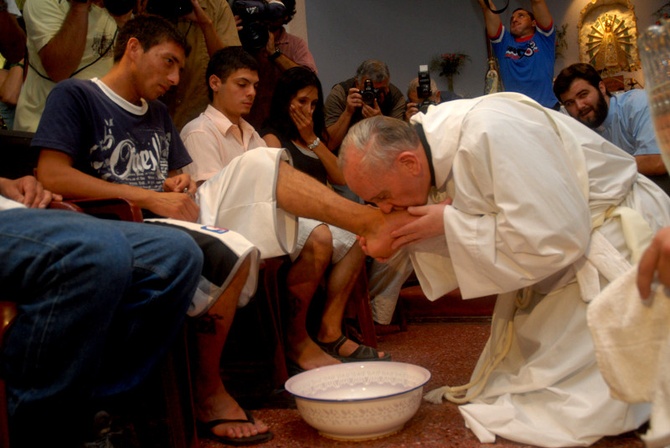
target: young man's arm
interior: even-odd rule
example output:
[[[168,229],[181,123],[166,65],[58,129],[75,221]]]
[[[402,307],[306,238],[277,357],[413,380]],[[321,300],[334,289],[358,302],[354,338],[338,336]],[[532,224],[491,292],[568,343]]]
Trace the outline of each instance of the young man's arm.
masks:
[[[486,4],[484,0],[478,0],[484,16],[487,35],[489,38],[496,37],[500,30],[502,23],[501,19],[499,14],[493,13]],[[496,7],[491,0],[490,3],[491,8],[496,9]]]
[[[158,215],[193,222],[197,220],[199,213],[198,207],[192,199],[190,195],[176,192],[156,192],[133,186],[108,182],[89,175],[73,167],[73,161],[71,157],[59,151],[43,149],[40,154],[37,169],[37,177],[46,188],[67,198],[111,198],[120,197],[130,200],[141,208],[149,210]]]
[[[532,10],[535,17],[537,26],[543,30],[547,30],[551,27],[553,23],[553,19],[551,15],[548,7],[545,0],[531,0]]]

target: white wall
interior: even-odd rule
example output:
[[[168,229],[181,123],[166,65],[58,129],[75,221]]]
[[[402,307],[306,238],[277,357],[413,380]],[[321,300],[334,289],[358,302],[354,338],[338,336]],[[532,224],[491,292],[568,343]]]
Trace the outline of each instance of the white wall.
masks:
[[[404,92],[410,79],[415,78],[419,64],[427,64],[432,56],[447,52],[461,52],[470,55],[471,59],[454,79],[455,91],[467,98],[482,95],[487,64],[487,47],[482,14],[477,2],[473,0],[297,0],[298,13],[307,12],[304,18],[296,17],[291,24],[291,32],[308,38],[309,46],[315,58],[326,95],[333,84],[353,76],[359,63],[368,58],[381,59],[389,65],[393,82]],[[568,23],[567,36],[568,47],[564,57],[557,60],[556,71],[579,60],[579,51],[577,39],[577,25],[581,10],[592,0],[547,0],[557,27]],[[652,12],[656,12],[667,0],[630,0],[635,7],[639,31],[656,22]],[[502,16],[504,22],[508,24],[511,11],[517,7],[531,7],[528,1],[510,0],[509,8]],[[441,89],[447,89],[445,80],[433,75]]]

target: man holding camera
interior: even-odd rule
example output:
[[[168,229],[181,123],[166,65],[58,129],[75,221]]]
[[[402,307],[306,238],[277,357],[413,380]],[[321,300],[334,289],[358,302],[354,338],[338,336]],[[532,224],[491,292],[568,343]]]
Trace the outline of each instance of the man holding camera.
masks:
[[[287,32],[285,27],[293,18],[296,13],[296,0],[271,0],[253,10],[260,12],[252,15],[241,12],[252,10],[248,8],[264,3],[257,0],[234,0],[233,5],[233,11],[236,15],[240,11],[242,22],[242,29],[239,34],[243,47],[257,59],[259,64],[259,82],[254,103],[252,108],[246,119],[255,129],[260,129],[268,116],[272,99],[277,82],[282,73],[290,68],[298,66],[306,66],[317,74],[317,68],[313,57],[306,42],[301,38]]]
[[[30,66],[18,101],[14,126],[15,130],[34,132],[41,116],[47,96],[56,83],[68,78],[88,79],[101,76],[108,72],[112,65],[112,49],[118,27],[128,20],[135,2],[128,0],[71,0],[67,1],[51,0],[27,0],[24,6],[23,13],[27,31],[27,47]]]
[[[328,146],[331,151],[337,152],[341,143],[350,127],[365,118],[382,115],[403,119],[406,107],[406,101],[401,91],[394,85],[390,83],[390,73],[387,65],[380,60],[368,59],[359,65],[354,77],[339,83],[334,86],[325,101],[325,117],[327,129],[330,136]],[[355,201],[360,202],[359,198],[345,186],[335,186],[336,191],[343,196]]]
[[[326,99],[325,106],[326,124],[330,137],[329,148],[334,151],[338,149],[349,128],[364,118],[380,115],[403,119],[406,107],[406,101],[401,91],[394,85],[390,83],[390,74],[387,64],[378,60],[370,59],[363,62],[357,69],[355,77],[349,79],[339,83],[334,86]]]

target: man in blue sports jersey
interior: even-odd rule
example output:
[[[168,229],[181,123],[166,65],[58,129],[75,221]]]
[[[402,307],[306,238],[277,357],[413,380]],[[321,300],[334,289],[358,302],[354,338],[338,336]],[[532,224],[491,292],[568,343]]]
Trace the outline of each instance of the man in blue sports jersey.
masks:
[[[523,93],[546,107],[558,110],[561,105],[551,89],[554,72],[556,32],[552,17],[545,0],[531,0],[532,12],[520,7],[513,11],[508,29],[503,25],[500,15],[494,12],[495,6],[492,1],[478,0],[484,14],[487,34],[499,64],[504,90]]]

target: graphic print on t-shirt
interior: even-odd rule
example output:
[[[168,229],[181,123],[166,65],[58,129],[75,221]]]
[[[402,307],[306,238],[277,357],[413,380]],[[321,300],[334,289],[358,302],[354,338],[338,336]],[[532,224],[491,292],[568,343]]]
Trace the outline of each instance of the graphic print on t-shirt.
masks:
[[[540,50],[532,39],[525,48],[516,48],[512,46],[508,46],[505,53],[505,57],[512,59],[517,60],[521,59],[525,57],[531,57]]]
[[[171,135],[148,127],[140,127],[129,130],[116,128],[113,119],[106,119],[105,124],[105,134],[102,140],[90,149],[90,155],[91,167],[98,173],[100,178],[111,182],[136,186],[155,191],[162,191],[164,182],[168,175],[168,157]]]

